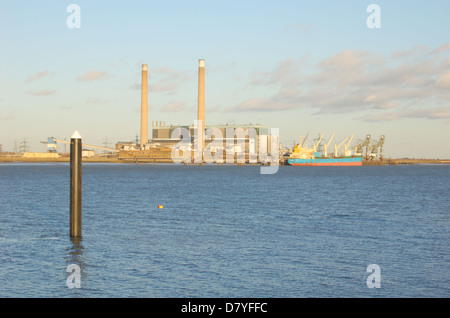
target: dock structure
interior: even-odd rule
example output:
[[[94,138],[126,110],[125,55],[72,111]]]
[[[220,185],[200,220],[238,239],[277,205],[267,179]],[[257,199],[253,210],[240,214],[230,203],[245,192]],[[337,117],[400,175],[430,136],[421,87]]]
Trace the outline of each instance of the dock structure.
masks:
[[[125,162],[156,163],[174,163],[172,156],[172,148],[153,148],[149,150],[124,151],[120,151],[118,155],[118,159]],[[212,162],[208,162],[204,160],[201,162],[195,161],[195,151],[191,150],[189,159],[182,162],[186,165],[192,165],[215,164],[222,165],[226,164],[245,165],[251,165],[262,164],[267,165],[267,163],[262,162],[256,155],[253,161],[251,157],[248,153],[242,155],[235,153],[230,157],[230,155],[221,151],[216,153],[212,151],[212,156],[216,159]],[[287,162],[281,158],[279,164],[283,165]]]

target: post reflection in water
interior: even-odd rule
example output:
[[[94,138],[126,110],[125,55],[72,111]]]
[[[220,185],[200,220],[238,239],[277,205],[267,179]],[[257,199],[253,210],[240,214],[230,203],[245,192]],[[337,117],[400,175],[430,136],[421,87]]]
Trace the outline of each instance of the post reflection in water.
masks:
[[[67,273],[67,287],[71,289],[75,287],[76,288],[81,288],[82,280],[84,276],[83,274],[86,267],[86,265],[83,259],[83,250],[84,248],[82,244],[82,237],[70,237],[71,245],[68,249],[67,265],[66,269]]]

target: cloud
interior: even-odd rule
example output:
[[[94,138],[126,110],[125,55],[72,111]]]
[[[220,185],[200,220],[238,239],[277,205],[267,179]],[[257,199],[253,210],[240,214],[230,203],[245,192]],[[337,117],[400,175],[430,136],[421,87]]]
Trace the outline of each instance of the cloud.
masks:
[[[236,61],[232,61],[230,62],[218,65],[207,65],[207,70],[208,74],[213,73],[223,73],[228,72],[234,69],[238,64]]]
[[[437,49],[431,50],[424,46],[416,46],[409,50],[395,52],[389,55],[381,55],[368,51],[346,50],[330,55],[315,63],[311,63],[308,55],[298,59],[289,58],[279,62],[271,69],[267,71],[258,70],[251,73],[245,90],[251,94],[252,90],[259,92],[263,89],[263,97],[260,92],[233,106],[226,108],[227,112],[277,111],[308,108],[315,111],[315,115],[330,114],[363,114],[359,117],[369,121],[384,120],[395,120],[403,118],[420,118],[435,119],[448,118],[445,108],[450,102],[450,63],[448,55],[435,53],[450,50],[450,45],[442,45]]]
[[[401,119],[400,118],[398,112],[384,112],[386,113],[376,114],[367,115],[357,118],[358,119],[368,122],[390,121]]]
[[[386,121],[399,120],[405,118],[424,118],[433,120],[440,119],[450,119],[450,107],[433,107],[435,108],[423,109],[412,109],[400,111],[390,112],[383,112],[385,113],[366,115],[359,118],[360,119],[370,122]]]
[[[90,98],[89,97],[86,101],[86,103],[91,104],[102,104],[110,102],[110,100],[108,99],[91,98]]]
[[[448,43],[446,43],[442,45],[435,49],[436,50],[431,51],[431,54],[435,54],[446,53],[450,52],[450,42]]]
[[[105,77],[107,73],[108,72],[101,71],[97,71],[93,70],[77,77],[75,81],[86,82],[97,80]]]
[[[327,71],[331,71],[342,70],[346,71],[357,68],[360,69],[367,61],[367,57],[371,56],[367,51],[359,51],[345,50],[329,57],[323,60],[317,64],[317,68],[321,70]]]
[[[150,74],[161,80],[166,81],[174,81],[187,80],[190,78],[189,77],[185,72],[172,69],[172,68],[165,66],[161,67],[160,67],[153,69],[149,69]]]
[[[445,69],[448,68],[450,69],[450,57],[449,57],[441,63],[441,68]]]
[[[177,91],[185,81],[186,83],[189,79],[189,76],[185,72],[176,70],[166,66],[164,66],[149,70],[152,76],[156,79],[156,83],[149,83],[149,90],[152,92],[156,92],[173,93]]]
[[[175,92],[180,86],[180,84],[175,82],[173,83],[165,83],[160,81],[154,84],[152,83],[148,83],[148,91],[150,92],[171,93]],[[132,85],[131,84],[130,89],[134,89],[141,90],[141,85],[140,83],[136,83]]]
[[[412,57],[426,53],[427,49],[428,48],[424,45],[417,45],[419,46],[414,46],[412,49],[408,50],[398,50],[392,53],[391,56],[391,57],[396,58],[407,58]]]
[[[292,109],[296,108],[296,105],[291,105],[282,101],[279,101],[275,98],[268,99],[260,98],[254,98],[245,101],[241,103],[234,107],[225,108],[224,112],[247,111],[280,111],[285,110]]]
[[[223,112],[223,107],[222,107],[218,105],[212,107],[208,107],[207,111],[209,115],[209,113]]]
[[[185,102],[175,102],[173,101],[161,107],[160,111],[163,112],[178,112],[182,111],[187,110],[187,106]]]
[[[399,105],[397,103],[393,102],[389,102],[385,103],[382,103],[377,105],[376,108],[381,109],[388,109],[397,108]]]
[[[158,67],[154,69],[149,68],[148,71],[149,77],[148,84],[148,88],[150,92],[155,92],[171,94],[175,93],[181,86],[185,82],[189,81],[190,78],[185,72],[176,70],[166,66]],[[129,87],[132,89],[141,89],[141,82],[133,84]]]
[[[267,71],[256,71],[250,74],[250,85],[266,85],[281,84],[285,86],[296,86],[301,84],[301,77],[299,77],[304,61],[308,55],[307,55],[298,59],[291,58],[278,62],[274,69]]]
[[[372,94],[371,94],[365,98],[364,101],[365,102],[372,102],[376,100],[376,96]]]
[[[406,111],[402,114],[402,117],[415,118],[441,119],[450,119],[450,107],[433,107],[435,108],[425,109],[413,109]]]
[[[447,73],[442,75],[437,79],[436,79],[435,83],[437,87],[444,88],[450,88],[450,73]]]
[[[28,77],[26,77],[28,78],[24,81],[28,83],[29,82],[37,81],[39,79],[45,77],[49,75],[49,71],[47,70],[43,71],[42,71]]]
[[[181,85],[178,83],[169,83],[159,82],[153,85],[149,85],[149,91],[152,92],[169,92],[174,91]]]
[[[57,92],[54,90],[43,90],[35,92],[32,91],[28,92],[32,95],[39,96],[48,96],[53,95]]]

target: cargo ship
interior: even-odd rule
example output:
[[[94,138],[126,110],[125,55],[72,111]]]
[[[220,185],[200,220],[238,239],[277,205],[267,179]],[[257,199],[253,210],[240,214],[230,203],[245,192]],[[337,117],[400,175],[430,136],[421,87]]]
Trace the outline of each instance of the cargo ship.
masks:
[[[287,160],[289,165],[296,166],[362,166],[363,156],[345,157],[323,157],[321,155],[314,158],[306,159],[294,158],[290,158]]]
[[[294,146],[294,150],[290,154],[287,160],[287,164],[294,166],[362,166],[363,159],[363,155],[352,155],[348,147],[354,135],[350,139],[344,146],[344,151],[340,155],[337,150],[347,141],[348,137],[339,145],[335,145],[335,151],[333,155],[328,155],[328,147],[335,134],[333,134],[328,143],[324,145],[320,145],[323,135],[317,141],[312,148],[304,147],[301,139],[299,144]],[[323,151],[317,151],[319,146]]]

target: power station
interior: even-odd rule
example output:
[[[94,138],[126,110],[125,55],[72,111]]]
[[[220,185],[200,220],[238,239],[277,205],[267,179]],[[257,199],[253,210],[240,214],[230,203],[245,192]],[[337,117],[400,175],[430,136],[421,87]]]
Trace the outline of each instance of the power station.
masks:
[[[210,142],[214,139],[214,147],[209,149],[214,153],[221,152],[224,157],[228,147],[232,147],[234,152],[257,153],[260,142],[267,142],[268,127],[263,125],[206,125],[205,116],[205,59],[199,59],[198,64],[198,92],[197,119],[195,123],[188,125],[166,125],[165,122],[152,120],[152,138],[149,139],[148,134],[149,130],[148,125],[149,120],[148,101],[148,73],[149,69],[147,64],[142,65],[141,87],[140,142],[117,142],[115,150],[119,152],[118,157],[124,160],[166,162],[172,162],[172,150],[184,140],[182,151],[197,151],[202,154]],[[220,136],[206,138],[205,133],[207,129],[214,129]],[[240,129],[244,132],[244,136],[233,135],[230,138],[229,129]],[[185,140],[176,132],[182,130],[187,131],[189,140]],[[249,138],[248,131],[256,131],[256,142],[251,138]],[[198,142],[198,149],[194,149],[196,139]]]

